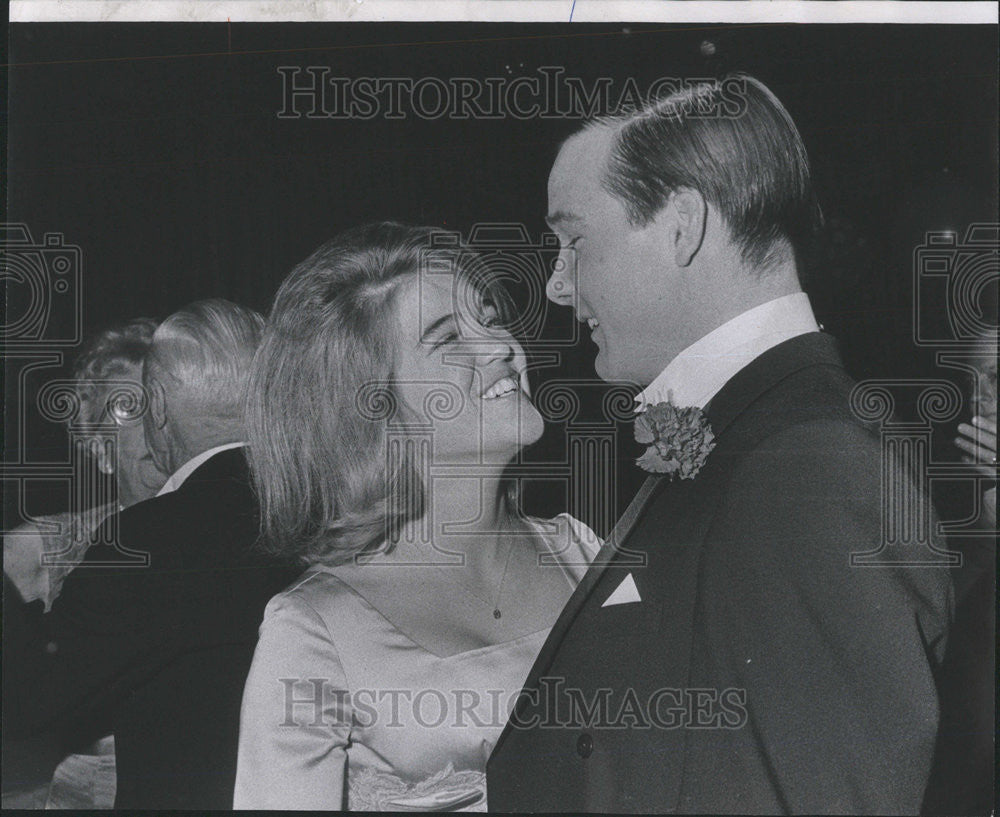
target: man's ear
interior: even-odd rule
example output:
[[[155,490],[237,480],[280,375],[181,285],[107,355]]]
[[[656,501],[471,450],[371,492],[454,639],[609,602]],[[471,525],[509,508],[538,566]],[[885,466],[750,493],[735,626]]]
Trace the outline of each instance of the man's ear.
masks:
[[[146,388],[149,395],[149,405],[148,409],[154,430],[161,430],[166,426],[167,420],[167,412],[165,392],[161,383],[156,378],[150,378],[146,384]]]
[[[702,245],[704,238],[707,221],[707,203],[699,191],[689,188],[680,188],[671,194],[669,205],[675,217],[672,227],[675,259],[676,265],[680,267],[688,266]]]

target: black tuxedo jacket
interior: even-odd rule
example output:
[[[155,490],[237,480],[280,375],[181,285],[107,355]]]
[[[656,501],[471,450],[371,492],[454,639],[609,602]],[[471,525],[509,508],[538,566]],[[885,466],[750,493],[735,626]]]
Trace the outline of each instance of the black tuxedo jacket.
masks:
[[[84,562],[71,573],[50,613],[43,617],[47,641],[39,659],[4,669],[32,673],[18,685],[23,711],[7,715],[24,730],[38,729],[48,722],[85,724],[95,735],[115,733],[118,779],[116,808],[231,809],[241,700],[265,604],[301,571],[256,554],[251,547],[258,535],[258,507],[248,482],[246,463],[241,449],[218,452],[192,474],[177,491],[136,505],[119,514],[119,542],[126,549],[149,554],[149,566],[101,566],[123,556],[111,547],[91,546]]]
[[[876,550],[883,540],[880,498],[881,462],[879,437],[852,416],[847,399],[852,386],[829,336],[813,333],[789,340],[763,354],[731,379],[706,409],[718,444],[694,480],[657,482],[635,523],[606,567],[592,566],[554,627],[488,765],[488,803],[493,811],[746,813],[917,813],[934,749],[938,713],[934,672],[942,654],[952,603],[948,571],[934,567],[851,567],[851,554]],[[641,601],[602,606],[630,574]]]

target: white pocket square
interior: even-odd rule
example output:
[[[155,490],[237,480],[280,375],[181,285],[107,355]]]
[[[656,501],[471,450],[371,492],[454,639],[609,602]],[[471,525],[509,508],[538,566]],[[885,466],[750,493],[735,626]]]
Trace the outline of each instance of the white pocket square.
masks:
[[[633,603],[642,601],[631,573],[629,573],[625,578],[600,607],[602,608],[617,605]]]

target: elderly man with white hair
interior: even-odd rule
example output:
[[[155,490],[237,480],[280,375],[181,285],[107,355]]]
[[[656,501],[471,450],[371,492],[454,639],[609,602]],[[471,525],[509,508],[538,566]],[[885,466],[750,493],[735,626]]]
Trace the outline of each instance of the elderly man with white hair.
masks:
[[[172,475],[158,496],[121,512],[115,547],[101,546],[113,531],[99,531],[83,563],[70,576],[46,620],[45,640],[34,658],[3,669],[21,674],[19,686],[31,701],[7,728],[35,729],[54,723],[91,728],[96,736],[114,731],[118,776],[115,808],[231,809],[242,691],[265,604],[300,571],[257,551],[258,506],[248,481],[243,445],[242,405],[247,376],[264,321],[256,312],[220,299],[196,302],[170,316],[156,330],[142,376],[149,403],[144,417],[145,440],[159,469]]]

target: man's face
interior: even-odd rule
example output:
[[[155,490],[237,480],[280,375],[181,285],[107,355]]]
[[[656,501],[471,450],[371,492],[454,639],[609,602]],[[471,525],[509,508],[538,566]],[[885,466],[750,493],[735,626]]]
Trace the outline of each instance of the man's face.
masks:
[[[621,202],[603,189],[601,180],[614,135],[610,129],[598,128],[577,134],[564,144],[550,174],[548,188],[550,226],[559,235],[563,251],[547,286],[548,299],[575,309],[577,319],[588,323],[599,352],[595,362],[596,373],[606,381],[622,380],[648,385],[668,363],[664,350],[671,347],[663,336],[664,328],[674,326],[670,316],[681,317],[683,284],[666,247],[666,231],[655,221],[643,228],[631,225]]]
[[[126,419],[119,420],[118,443],[119,458],[117,475],[119,503],[126,507],[156,495],[166,481],[167,475],[158,469],[145,442],[144,427],[141,419]]]

